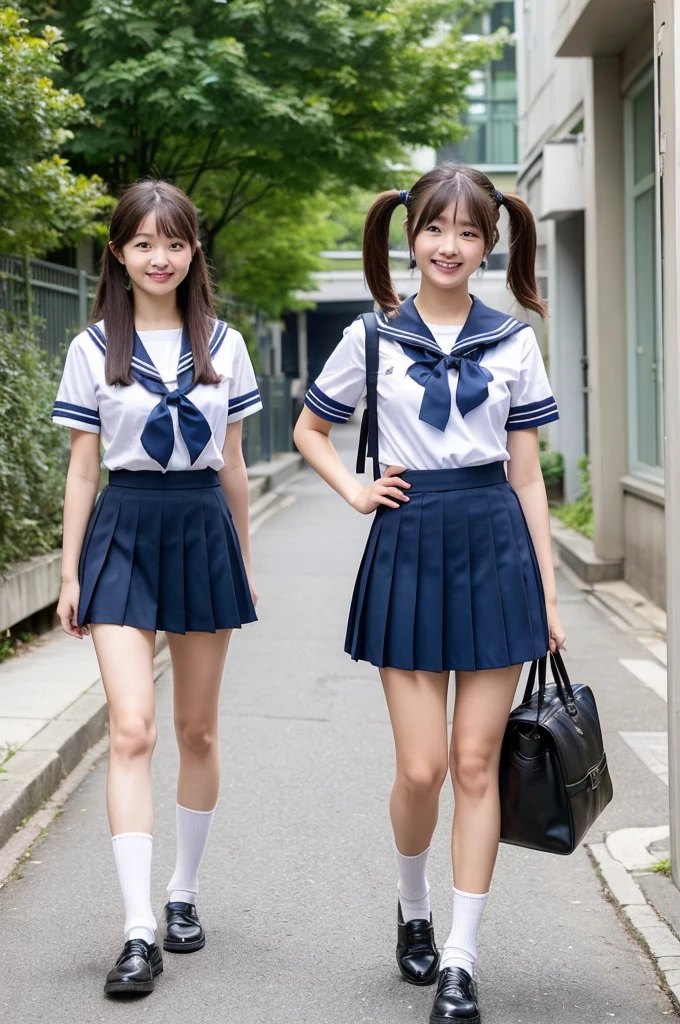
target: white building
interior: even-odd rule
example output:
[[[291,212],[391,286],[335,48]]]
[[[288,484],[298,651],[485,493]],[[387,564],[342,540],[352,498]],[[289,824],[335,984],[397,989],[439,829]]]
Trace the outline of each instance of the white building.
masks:
[[[666,556],[665,513],[669,483],[664,467],[664,372],[677,374],[676,255],[680,239],[674,213],[676,181],[674,110],[678,96],[676,42],[680,4],[673,0],[515,0],[519,102],[519,190],[527,198],[540,224],[538,271],[543,276],[550,305],[549,337],[550,373],[563,417],[551,429],[551,445],[565,455],[567,499],[578,492],[577,462],[585,452],[590,456],[595,512],[595,551],[611,575],[619,573],[663,607],[666,603]]]

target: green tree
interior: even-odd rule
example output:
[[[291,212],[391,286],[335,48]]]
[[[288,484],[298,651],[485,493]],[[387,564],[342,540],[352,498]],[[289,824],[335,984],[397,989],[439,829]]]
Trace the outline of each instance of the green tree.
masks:
[[[46,26],[40,38],[32,37],[17,7],[0,7],[0,61],[3,87],[0,91],[0,250],[18,255],[38,255],[63,243],[97,231],[96,220],[109,204],[100,178],[74,173],[59,152],[74,136],[68,125],[84,118],[82,99],[65,89],[54,88],[51,76],[59,71],[59,56],[65,48],[58,30]]]
[[[284,309],[296,308],[294,293],[308,285],[310,273],[323,267],[319,252],[333,246],[340,228],[334,220],[336,207],[331,198],[321,194],[306,196],[275,191],[264,197],[242,217],[227,224],[219,237],[214,261],[220,269],[220,281],[228,290],[275,319]]]
[[[332,182],[372,189],[392,184],[395,162],[407,163],[410,147],[442,145],[462,134],[458,119],[472,71],[501,50],[499,40],[464,41],[462,34],[465,18],[481,7],[475,0],[242,0],[227,4],[213,0],[72,0],[41,12],[61,26],[70,48],[65,63],[68,82],[83,95],[94,120],[82,126],[68,148],[77,167],[87,173],[95,172],[117,187],[152,173],[174,180],[189,192],[202,210],[204,235],[209,253],[220,231],[271,194],[311,196]]]

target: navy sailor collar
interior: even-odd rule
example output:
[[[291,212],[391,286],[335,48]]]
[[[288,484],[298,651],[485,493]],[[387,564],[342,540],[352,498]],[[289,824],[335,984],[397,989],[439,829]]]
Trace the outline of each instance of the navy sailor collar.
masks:
[[[140,376],[152,381],[161,382],[161,376],[147,352],[137,332],[135,330],[133,353],[131,363],[131,369],[136,377]],[[178,364],[178,385],[180,376],[185,381],[184,374],[190,374],[193,378],[193,356],[187,330],[183,327],[181,347]],[[221,347],[227,334],[228,325],[222,321],[215,320],[209,344],[210,357],[214,358]],[[102,354],[106,354],[106,339],[104,331],[97,323],[87,328],[87,333]]]
[[[490,308],[475,296],[471,296],[472,304],[465,322],[450,354],[463,355],[477,348],[493,345],[523,329],[527,325],[508,314]],[[409,346],[415,346],[441,355],[442,350],[435,340],[430,330],[423,320],[415,305],[415,296],[411,296],[402,303],[395,316],[388,317],[382,310],[377,313],[378,330],[380,335]]]

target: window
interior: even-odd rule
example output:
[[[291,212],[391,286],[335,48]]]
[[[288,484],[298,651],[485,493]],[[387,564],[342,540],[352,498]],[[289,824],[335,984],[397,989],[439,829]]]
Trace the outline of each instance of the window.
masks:
[[[516,166],[518,161],[517,142],[517,110],[516,49],[514,42],[504,47],[502,56],[498,60],[490,62],[473,77],[473,84],[467,89],[468,109],[461,115],[461,123],[469,129],[465,139],[445,147],[439,153],[438,160],[453,160],[476,166],[492,166],[510,169]],[[503,27],[514,33],[514,2],[510,0],[497,0],[491,9],[476,19],[474,25],[479,34],[486,35]],[[469,26],[466,32],[473,32]]]
[[[629,441],[630,472],[657,479],[662,475],[663,459],[663,371],[659,291],[659,235],[657,211],[657,185],[655,169],[655,89],[652,69],[633,85],[625,101],[627,284]]]

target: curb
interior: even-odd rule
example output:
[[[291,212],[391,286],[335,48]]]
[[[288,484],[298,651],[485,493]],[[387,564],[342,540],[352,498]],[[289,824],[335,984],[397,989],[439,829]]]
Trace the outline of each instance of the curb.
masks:
[[[603,560],[596,555],[593,542],[588,538],[565,526],[555,516],[551,516],[550,523],[553,543],[561,559],[583,582],[590,584],[621,579],[623,576],[624,560]]]
[[[26,819],[35,814],[78,766],[89,750],[106,736],[108,725],[108,708],[100,678],[13,755],[6,763],[6,771],[0,779],[0,851],[21,828]],[[278,495],[273,492],[298,473],[304,463],[299,453],[286,453],[275,458],[273,464],[260,463],[248,468],[251,521],[277,500]],[[169,660],[167,640],[164,633],[158,633],[154,663],[154,681],[165,670]]]
[[[676,1014],[680,1009],[680,942],[670,928],[649,903],[640,887],[623,865],[613,858],[604,842],[587,846],[602,876],[610,895],[631,928],[645,943],[653,959],[657,970],[672,1000]]]
[[[13,836],[26,818],[33,814],[75,768],[89,749],[106,734],[108,723],[108,709],[101,680],[98,680],[18,751],[7,763],[7,777],[0,785],[0,848]],[[154,663],[154,681],[158,678],[167,664],[167,641],[164,634],[158,634]]]

